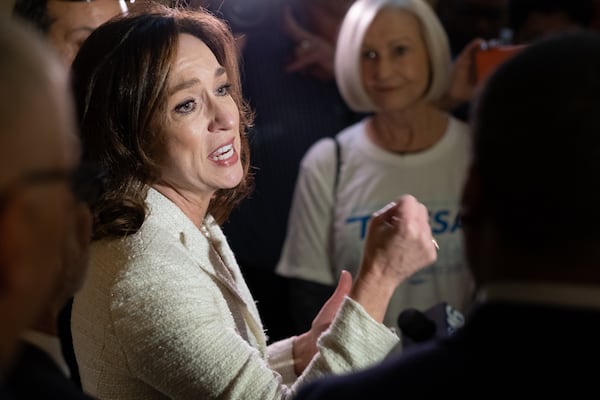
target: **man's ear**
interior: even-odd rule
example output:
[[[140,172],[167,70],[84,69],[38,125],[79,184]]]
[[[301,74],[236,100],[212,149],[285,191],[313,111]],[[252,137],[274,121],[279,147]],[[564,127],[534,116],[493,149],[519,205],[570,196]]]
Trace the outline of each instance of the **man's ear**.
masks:
[[[11,290],[20,285],[21,275],[26,271],[22,271],[20,259],[22,257],[23,237],[25,229],[22,216],[23,210],[22,202],[17,199],[11,199],[3,205],[0,211],[0,291]]]
[[[482,189],[480,176],[476,167],[476,165],[472,164],[469,169],[463,189],[461,203],[461,222],[463,226],[471,225],[481,221],[485,217],[486,213],[487,204],[484,193]]]

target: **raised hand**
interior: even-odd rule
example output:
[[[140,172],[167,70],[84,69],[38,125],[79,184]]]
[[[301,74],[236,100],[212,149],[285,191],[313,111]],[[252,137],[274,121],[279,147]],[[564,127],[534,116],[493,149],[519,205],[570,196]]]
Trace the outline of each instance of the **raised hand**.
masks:
[[[425,267],[432,264],[437,258],[437,248],[432,236],[426,207],[410,195],[405,195],[375,213],[369,224],[362,262],[352,290],[350,296],[359,302],[372,317],[378,321],[382,321],[393,292],[399,284],[416,272]]]
[[[286,71],[290,73],[299,72],[304,72],[324,81],[332,80],[334,77],[334,59],[335,49],[333,45],[323,38],[302,28],[294,18],[293,14],[290,7],[286,7],[284,11],[284,28],[286,32],[297,44],[294,54],[294,58],[286,65]]]
[[[473,97],[477,87],[477,83],[475,67],[475,54],[483,42],[483,39],[477,38],[467,44],[456,58],[453,64],[450,85],[444,96],[438,101],[438,106],[446,111],[450,111],[464,103],[470,101]]]
[[[318,351],[316,343],[320,335],[328,328],[335,317],[344,299],[350,292],[352,285],[352,275],[347,271],[342,271],[336,290],[323,306],[313,321],[309,331],[297,337],[295,341],[293,350],[295,363],[295,368],[297,375],[300,375],[317,352]]]

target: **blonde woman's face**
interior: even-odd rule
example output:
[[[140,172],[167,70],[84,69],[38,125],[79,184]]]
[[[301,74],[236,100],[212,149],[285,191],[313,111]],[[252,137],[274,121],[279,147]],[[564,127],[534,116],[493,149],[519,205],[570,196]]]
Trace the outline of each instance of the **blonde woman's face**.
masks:
[[[212,51],[200,39],[188,34],[181,34],[177,55],[169,76],[166,118],[164,125],[165,145],[162,161],[162,173],[161,180],[181,193],[187,193],[192,196],[208,199],[218,190],[232,188],[238,185],[243,177],[243,171],[240,156],[239,110],[229,91],[230,84],[226,69],[220,65]]]
[[[363,42],[361,58],[361,71],[363,84],[367,93],[380,110],[392,111],[404,109],[422,100],[429,83],[430,68],[427,50],[419,20],[411,12],[390,8],[383,8],[375,18],[367,31]]]

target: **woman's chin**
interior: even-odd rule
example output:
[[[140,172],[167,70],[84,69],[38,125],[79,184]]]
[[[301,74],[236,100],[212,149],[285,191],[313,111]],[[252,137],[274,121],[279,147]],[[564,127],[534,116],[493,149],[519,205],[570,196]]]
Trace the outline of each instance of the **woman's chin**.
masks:
[[[243,178],[243,170],[240,163],[234,169],[232,166],[232,170],[231,172],[226,178],[223,183],[222,188],[223,189],[229,189],[234,188],[240,184]]]

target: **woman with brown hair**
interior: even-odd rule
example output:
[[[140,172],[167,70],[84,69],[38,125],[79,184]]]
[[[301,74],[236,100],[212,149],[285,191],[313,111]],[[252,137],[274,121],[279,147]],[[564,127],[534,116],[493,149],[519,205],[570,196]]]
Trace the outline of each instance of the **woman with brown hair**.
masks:
[[[74,300],[72,322],[74,345],[84,389],[101,399],[228,398],[261,399],[289,398],[300,383],[317,376],[362,368],[383,358],[399,339],[381,323],[392,290],[407,276],[436,259],[425,207],[410,196],[401,198],[374,217],[361,270],[353,286],[349,274],[343,275],[336,291],[306,333],[268,345],[255,303],[219,225],[250,188],[248,143],[245,134],[252,117],[242,99],[235,42],[227,26],[209,13],[157,7],[147,12],[125,16],[101,26],[86,40],[72,66],[73,84],[86,162],[102,168],[107,174],[107,189],[99,201],[91,205],[94,218],[94,236],[88,280]]]

